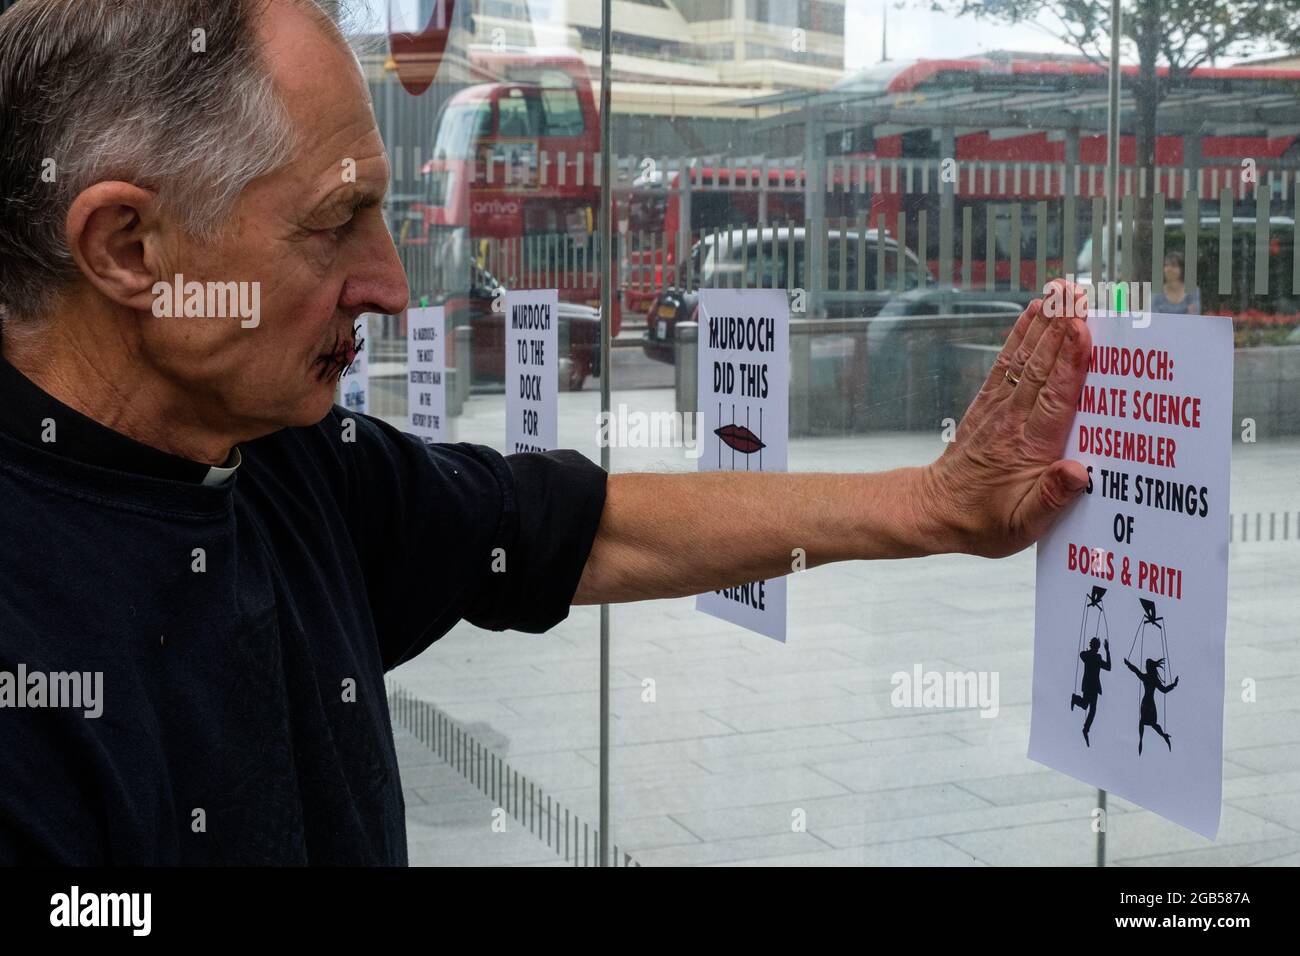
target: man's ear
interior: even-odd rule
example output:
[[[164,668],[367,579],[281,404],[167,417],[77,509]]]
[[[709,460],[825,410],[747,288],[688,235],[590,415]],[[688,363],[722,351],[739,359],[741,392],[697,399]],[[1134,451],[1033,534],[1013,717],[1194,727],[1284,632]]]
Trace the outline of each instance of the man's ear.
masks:
[[[162,240],[155,193],[131,184],[116,181],[97,183],[75,197],[66,219],[66,233],[70,251],[86,281],[111,302],[138,311],[151,311],[155,297],[152,290],[160,277]]]

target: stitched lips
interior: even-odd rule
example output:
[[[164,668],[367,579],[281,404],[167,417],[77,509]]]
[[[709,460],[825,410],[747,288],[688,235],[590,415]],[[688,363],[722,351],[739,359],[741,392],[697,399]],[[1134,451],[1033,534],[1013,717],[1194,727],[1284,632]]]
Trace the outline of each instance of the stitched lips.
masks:
[[[360,323],[353,328],[351,337],[345,338],[341,334],[336,336],[330,351],[319,356],[313,365],[320,369],[317,374],[318,380],[337,380],[352,366],[360,352],[364,350],[365,340],[360,337]]]
[[[729,424],[715,430],[715,434],[729,447],[744,454],[751,454],[765,447],[764,443],[752,432],[746,427],[736,424]]]

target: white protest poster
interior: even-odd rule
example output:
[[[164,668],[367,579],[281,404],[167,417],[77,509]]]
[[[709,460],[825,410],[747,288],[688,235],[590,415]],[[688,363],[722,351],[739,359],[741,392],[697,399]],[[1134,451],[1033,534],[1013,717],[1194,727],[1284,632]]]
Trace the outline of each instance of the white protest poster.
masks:
[[[349,410],[362,414],[368,414],[370,409],[369,361],[364,347],[356,356],[353,362],[344,372],[340,378],[339,385],[340,404]],[[363,342],[369,341],[369,314],[364,314],[356,321],[359,328],[357,336]]]
[[[788,295],[782,290],[746,290],[704,289],[699,291],[698,372],[699,411],[701,415],[699,471],[786,471],[788,451],[790,353]],[[697,609],[782,642],[786,641],[786,581],[783,577],[700,594],[697,598]]]
[[[552,289],[507,292],[505,323],[506,443],[507,453],[551,450],[558,446],[558,291]]]
[[[435,307],[412,309],[408,311],[408,417],[410,433],[424,439],[426,443],[449,441],[446,425],[445,322],[444,307]]]
[[[1088,319],[1093,341],[1090,367],[1065,453],[1090,469],[1088,490],[1038,545],[1032,718],[1028,757],[1135,803],[1212,839],[1217,835],[1221,808],[1233,348],[1231,320],[1215,316],[1105,314]]]

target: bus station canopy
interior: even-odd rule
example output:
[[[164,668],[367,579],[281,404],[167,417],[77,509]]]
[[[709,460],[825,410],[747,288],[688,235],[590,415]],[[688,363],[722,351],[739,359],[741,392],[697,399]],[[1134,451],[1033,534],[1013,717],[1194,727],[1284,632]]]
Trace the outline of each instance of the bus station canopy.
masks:
[[[1103,133],[1106,127],[1107,95],[1105,71],[1091,63],[1027,60],[951,60],[885,64],[864,70],[825,92],[791,91],[745,100],[757,123],[772,129],[812,120],[828,132],[869,124],[873,126],[951,128],[959,130],[1074,131],[1085,134]],[[1166,136],[1253,134],[1274,137],[1300,135],[1300,71],[1247,68],[1203,68],[1167,87],[1156,111],[1156,135]],[[1137,124],[1132,85],[1137,69],[1126,66],[1121,84],[1120,130],[1131,135]]]

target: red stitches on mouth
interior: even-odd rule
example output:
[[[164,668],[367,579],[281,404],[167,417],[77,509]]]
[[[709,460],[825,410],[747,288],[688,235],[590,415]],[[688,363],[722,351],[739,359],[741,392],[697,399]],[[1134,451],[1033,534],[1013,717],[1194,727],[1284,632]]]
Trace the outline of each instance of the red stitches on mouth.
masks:
[[[337,334],[329,351],[321,354],[313,363],[313,367],[320,367],[317,376],[318,381],[337,380],[350,369],[365,347],[365,340],[360,337],[360,322],[353,327],[351,336],[345,340],[342,334]]]

